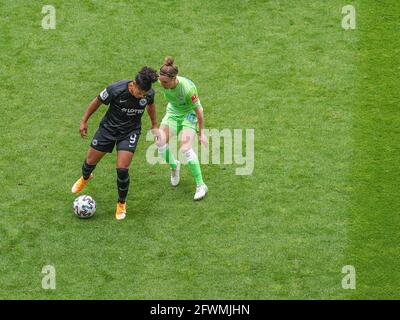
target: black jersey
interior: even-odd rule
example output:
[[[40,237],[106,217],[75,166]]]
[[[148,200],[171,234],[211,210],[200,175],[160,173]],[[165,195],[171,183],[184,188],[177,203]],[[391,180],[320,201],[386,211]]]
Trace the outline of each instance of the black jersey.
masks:
[[[111,139],[123,139],[130,135],[134,131],[140,130],[141,126],[141,118],[145,110],[146,106],[153,103],[155,94],[153,89],[150,89],[146,96],[138,99],[131,94],[128,89],[128,85],[132,80],[122,80],[112,84],[105,89],[98,95],[98,99],[104,104],[109,105],[109,109],[104,116],[100,124],[100,128],[104,130]]]

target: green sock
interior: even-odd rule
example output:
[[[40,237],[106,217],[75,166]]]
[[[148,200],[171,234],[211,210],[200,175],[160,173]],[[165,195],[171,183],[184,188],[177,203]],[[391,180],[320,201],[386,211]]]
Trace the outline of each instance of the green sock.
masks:
[[[163,147],[159,148],[159,153],[165,161],[169,164],[172,169],[176,169],[177,165],[176,161],[170,149],[168,144]]]
[[[204,183],[203,180],[200,165],[198,160],[197,158],[194,160],[188,161],[188,166],[192,174],[195,179],[196,184],[199,185]]]

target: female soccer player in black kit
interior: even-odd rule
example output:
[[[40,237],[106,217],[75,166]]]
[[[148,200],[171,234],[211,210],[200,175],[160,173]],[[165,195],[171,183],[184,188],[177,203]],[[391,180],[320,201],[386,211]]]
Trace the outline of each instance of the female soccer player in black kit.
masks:
[[[156,112],[154,101],[154,91],[151,87],[153,83],[157,81],[158,75],[155,70],[147,67],[143,67],[136,76],[134,81],[128,80],[123,80],[113,83],[105,89],[95,98],[91,102],[87,108],[80,122],[80,133],[83,138],[87,135],[88,126],[87,122],[90,117],[99,107],[102,103],[110,106],[108,110],[101,121],[99,127],[92,140],[86,158],[82,167],[82,175],[75,183],[72,187],[72,193],[80,193],[89,180],[93,177],[92,173],[97,164],[106,153],[111,153],[116,145],[117,153],[117,176],[118,198],[116,210],[116,220],[123,220],[126,216],[126,199],[130,182],[129,175],[129,169],[141,132],[141,118],[146,108],[151,120],[152,129],[157,129]]]

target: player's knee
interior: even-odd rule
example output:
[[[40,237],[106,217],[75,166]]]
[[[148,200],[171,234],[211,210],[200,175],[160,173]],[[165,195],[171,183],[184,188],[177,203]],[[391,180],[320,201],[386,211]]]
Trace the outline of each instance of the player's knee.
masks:
[[[96,166],[98,162],[97,160],[96,162],[96,160],[89,157],[88,157],[85,161],[87,165],[92,166]]]
[[[100,158],[96,156],[89,154],[86,159],[86,163],[90,165],[97,165],[98,161],[99,163]]]
[[[120,169],[124,169],[128,170],[130,166],[130,161],[125,160],[121,159],[118,159],[117,164],[117,170]]]
[[[117,163],[117,168],[125,169],[129,169],[130,165],[132,161],[132,158],[134,154],[133,152],[127,152],[123,154],[118,154]]]
[[[183,153],[185,153],[192,149],[193,151],[193,145],[191,139],[185,139],[187,140],[182,139],[181,142],[180,147],[180,151]]]
[[[185,146],[189,146],[191,147],[193,139],[191,135],[186,134],[182,134],[180,141],[180,143],[182,147]]]

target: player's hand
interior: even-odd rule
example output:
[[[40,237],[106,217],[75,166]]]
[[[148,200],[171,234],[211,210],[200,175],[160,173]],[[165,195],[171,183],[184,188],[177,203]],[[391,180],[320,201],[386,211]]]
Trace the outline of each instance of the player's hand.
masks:
[[[83,138],[87,136],[88,126],[87,122],[81,120],[80,123],[80,129],[79,129],[81,137]]]
[[[151,130],[150,130],[153,135],[154,136],[156,141],[159,139],[160,132],[157,125],[153,126],[152,126]]]
[[[208,146],[208,139],[206,135],[202,132],[200,132],[198,136],[198,139],[200,143],[201,144],[205,146]]]

